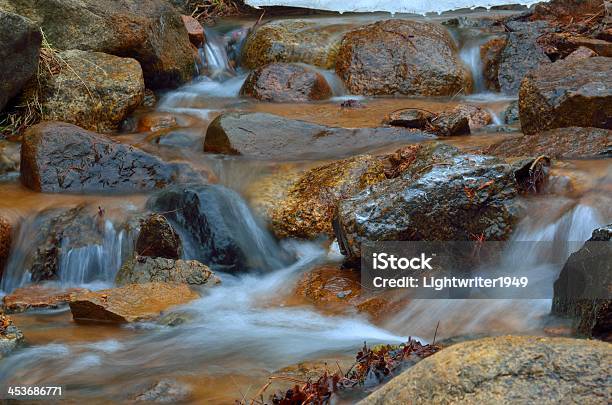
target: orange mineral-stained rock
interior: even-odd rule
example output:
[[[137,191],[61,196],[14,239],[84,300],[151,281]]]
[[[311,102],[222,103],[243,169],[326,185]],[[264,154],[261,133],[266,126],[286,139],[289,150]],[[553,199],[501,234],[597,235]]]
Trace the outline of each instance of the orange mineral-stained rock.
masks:
[[[10,294],[3,297],[3,307],[6,312],[23,312],[29,309],[42,308],[57,308],[69,302],[72,296],[78,293],[86,293],[90,290],[79,288],[61,289],[52,286],[38,285],[29,285],[15,290]]]
[[[198,20],[191,16],[185,15],[181,15],[182,20],[189,35],[189,39],[194,45],[199,47],[204,43],[205,39],[204,29]]]
[[[154,319],[164,311],[174,306],[184,304],[197,298],[200,296],[185,284],[155,283],[131,284],[122,287],[93,292],[89,292],[75,295],[69,304],[75,321],[117,323],[127,323]]]

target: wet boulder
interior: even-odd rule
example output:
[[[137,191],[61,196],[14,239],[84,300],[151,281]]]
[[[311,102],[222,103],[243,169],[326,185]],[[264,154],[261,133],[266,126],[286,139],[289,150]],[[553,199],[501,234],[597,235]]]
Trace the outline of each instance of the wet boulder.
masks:
[[[147,204],[151,210],[162,213],[174,225],[182,230],[181,234],[190,239],[190,245],[193,249],[191,257],[209,266],[215,271],[234,273],[252,270],[268,270],[280,267],[284,262],[281,252],[273,238],[258,226],[249,209],[239,195],[234,191],[218,185],[176,187],[165,190],[150,198]]]
[[[36,74],[38,63],[41,41],[41,34],[38,28],[32,21],[19,15],[4,11],[0,8],[0,51],[0,111],[2,111],[9,100],[16,96],[27,82]]]
[[[136,253],[141,256],[146,256],[156,258],[179,259],[182,253],[182,244],[179,236],[172,226],[164,216],[159,214],[152,214],[142,221],[140,230],[136,244]]]
[[[452,96],[462,91],[468,94],[472,87],[471,78],[459,60],[455,44],[445,28],[437,24],[426,22],[395,19],[373,23],[345,34],[339,49],[336,64],[336,71],[350,93],[366,95],[391,95],[396,94],[434,96]]]
[[[504,240],[509,236],[518,218],[519,211],[516,199],[519,192],[519,185],[515,177],[515,168],[493,157],[474,155],[463,155],[454,147],[438,143],[420,148],[410,163],[398,177],[383,181],[352,197],[340,202],[334,224],[334,229],[342,251],[350,261],[360,258],[360,244],[367,241],[416,240],[449,241],[473,240],[476,236],[489,240]]]
[[[204,29],[200,22],[195,18],[189,15],[181,15],[182,20],[188,33],[191,43],[195,46],[199,48],[204,44],[205,40],[205,34]]]
[[[501,59],[499,65],[498,80],[501,91],[507,94],[516,95],[519,91],[520,86],[523,79],[528,72],[543,65],[549,65],[551,62],[541,46],[537,42],[538,38],[548,30],[548,25],[545,21],[527,22],[518,22],[514,21],[507,24],[512,31],[508,33],[506,44],[501,54]]]
[[[100,132],[110,132],[118,129],[122,121],[143,101],[145,89],[141,66],[135,59],[119,57],[99,52],[88,52],[76,50],[60,52],[58,56],[65,63],[59,64],[59,71],[54,74],[46,72],[41,82],[39,95],[43,120],[68,122],[89,130]]]
[[[610,69],[612,58],[600,57],[593,57],[584,59],[557,62],[532,71],[526,76],[521,85],[519,97],[520,120],[523,132],[530,135],[553,128],[572,127],[585,127],[612,128],[612,77]]]
[[[188,34],[178,11],[165,0],[73,0],[69,1],[61,0],[31,1],[27,0],[0,0],[0,8],[23,15],[41,26],[50,44],[61,51],[74,49],[99,52],[136,59],[141,64],[147,87],[154,89],[175,87],[191,80],[195,72],[194,60]]]
[[[446,111],[435,116],[430,122],[428,130],[436,134],[442,136],[454,136],[467,135],[471,134],[468,117],[456,111]]]
[[[484,154],[507,158],[524,156],[545,155],[555,159],[589,158],[605,156],[612,143],[612,130],[596,128],[570,127],[554,129],[542,132],[537,136],[521,136],[500,141],[483,149]]]
[[[328,69],[333,68],[341,39],[343,34],[355,26],[352,24],[321,24],[314,21],[296,19],[294,20],[278,20],[269,22],[258,27],[246,38],[242,53],[242,63],[246,68],[255,69],[274,62],[300,62]]]
[[[588,337],[593,337],[612,342],[612,296],[609,289],[612,284],[612,243],[612,224],[594,230],[591,237],[582,248],[569,257],[554,285],[554,294],[552,310],[552,314],[573,319],[574,328],[577,334]]]
[[[572,339],[523,336],[499,336],[464,342],[453,345],[421,361],[360,402],[361,405],[399,403],[425,404],[442,403],[490,404],[503,402],[524,403],[539,403],[544,398],[552,403],[604,403],[609,396],[610,378],[609,369],[611,349],[609,344],[595,341]]]
[[[141,284],[131,284],[121,287],[74,295],[69,304],[74,320],[78,322],[93,322],[114,323],[118,324],[152,320],[156,318],[163,312],[175,306],[185,304],[200,297],[197,293],[191,290],[187,284],[178,284],[154,282]]]
[[[0,360],[5,357],[17,347],[24,342],[24,336],[22,332],[18,327],[14,325],[12,320],[4,314],[0,314]]]
[[[427,139],[427,135],[417,132],[413,132],[400,128],[349,128],[331,127],[264,113],[224,113],[218,117],[209,125],[204,142],[204,152],[238,155],[261,159],[275,159],[288,160],[302,158],[344,157],[374,148],[397,143],[407,143]]]
[[[4,217],[0,216],[0,276],[1,276],[10,253],[12,238],[12,226],[10,222]]]
[[[217,284],[219,280],[207,266],[195,260],[177,260],[160,257],[155,257],[135,256],[124,263],[117,275],[115,281],[118,286],[123,286],[129,284],[139,284],[153,282],[175,283],[186,284],[196,286]]]
[[[383,120],[383,124],[402,127],[412,128],[416,128],[442,136],[465,135],[470,134],[472,130],[476,130],[484,127],[492,122],[492,117],[490,113],[484,109],[475,105],[465,104],[460,104],[453,108],[436,113],[419,109],[415,109],[409,108],[396,111],[390,114]]]
[[[422,129],[427,128],[431,121],[431,120],[435,118],[436,114],[432,112],[419,109],[409,108],[392,112],[385,117],[382,123],[385,125],[417,129]]]
[[[480,57],[481,55],[483,73],[486,89],[493,91],[500,91],[499,74],[502,53],[506,45],[506,37],[496,37],[483,44],[480,49]]]
[[[31,285],[23,287],[17,288],[9,294],[3,297],[3,308],[6,313],[18,313],[27,311],[33,309],[56,309],[68,304],[74,294],[88,292],[86,289],[78,288],[61,289],[53,286],[37,285]]]
[[[315,70],[304,65],[284,63],[271,63],[255,70],[250,73],[242,87],[241,94],[255,98],[262,101],[281,102],[305,102],[315,100],[324,100],[332,97],[332,90],[324,76]]]
[[[252,206],[269,222],[271,228],[277,237],[282,238],[292,237],[312,239],[322,234],[333,237],[332,221],[335,209],[338,202],[359,192],[368,186],[385,179],[385,167],[380,159],[367,155],[361,155],[312,168],[289,177],[288,181],[283,181],[288,177],[282,173],[276,176],[271,176],[253,184],[250,188]]]
[[[185,165],[163,162],[158,158],[131,146],[119,143],[104,136],[83,129],[71,124],[55,122],[44,122],[28,129],[23,140],[21,152],[21,180],[24,185],[36,191],[50,192],[131,192],[158,189],[184,179],[195,179],[200,177]]]

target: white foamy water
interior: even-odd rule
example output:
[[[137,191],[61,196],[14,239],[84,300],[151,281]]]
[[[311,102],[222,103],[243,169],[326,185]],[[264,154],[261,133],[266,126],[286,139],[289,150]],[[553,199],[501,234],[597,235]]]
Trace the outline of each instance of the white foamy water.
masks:
[[[369,12],[384,11],[394,13],[410,13],[415,14],[438,13],[457,9],[466,8],[484,7],[489,8],[495,6],[514,4],[530,6],[541,1],[486,0],[404,0],[400,1],[396,0],[359,0],[342,2],[337,0],[246,0],[245,3],[253,7],[270,6],[288,6],[342,12]]]

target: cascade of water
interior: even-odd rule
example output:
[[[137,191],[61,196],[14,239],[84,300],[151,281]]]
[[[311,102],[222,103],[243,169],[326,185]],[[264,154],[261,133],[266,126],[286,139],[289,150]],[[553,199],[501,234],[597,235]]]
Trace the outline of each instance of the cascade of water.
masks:
[[[460,51],[460,58],[465,65],[469,68],[473,79],[473,93],[481,93],[486,91],[485,82],[483,72],[483,66],[480,51],[481,45],[486,42],[486,38],[473,38],[465,42]]]

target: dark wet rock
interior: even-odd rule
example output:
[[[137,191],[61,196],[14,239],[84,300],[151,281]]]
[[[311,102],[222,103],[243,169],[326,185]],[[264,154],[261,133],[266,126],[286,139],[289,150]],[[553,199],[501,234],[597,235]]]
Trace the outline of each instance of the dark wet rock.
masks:
[[[155,282],[140,284],[131,284],[121,287],[98,291],[75,294],[69,304],[74,320],[80,322],[127,323],[151,320],[156,318],[163,312],[174,306],[185,304],[199,297],[197,293],[191,290],[187,284],[178,284]]]
[[[145,89],[141,66],[135,59],[119,57],[98,52],[88,52],[76,50],[60,52],[58,56],[64,63],[60,64],[60,70],[55,74],[46,73],[41,81],[39,95],[43,120],[68,122],[92,131],[107,132],[117,130],[122,121],[142,102]]]
[[[20,151],[21,145],[17,143],[0,140],[0,177],[11,175],[19,172],[20,160]]]
[[[9,100],[16,96],[27,82],[34,76],[37,70],[41,40],[41,33],[32,21],[19,15],[8,12],[2,11],[0,6],[0,48],[0,111],[2,111]]]
[[[1,277],[10,253],[12,238],[12,227],[10,222],[6,219],[0,216],[0,277]]]
[[[164,216],[159,214],[151,214],[142,222],[140,232],[136,244],[136,253],[141,256],[158,257],[172,259],[177,259],[181,257],[182,249],[182,244],[179,236],[172,226]]]
[[[482,237],[486,240],[504,240],[509,236],[518,218],[519,209],[516,197],[520,191],[513,166],[490,156],[461,155],[456,148],[442,144],[435,143],[420,148],[413,160],[398,177],[381,182],[354,196],[339,203],[337,216],[334,222],[334,229],[343,253],[351,260],[359,257],[361,243],[367,241],[412,240],[449,240],[453,241],[472,240],[476,237]]]
[[[502,52],[499,67],[499,73],[498,78],[501,91],[508,94],[517,94],[524,76],[530,71],[542,65],[550,64],[550,60],[546,55],[541,46],[537,43],[537,39],[544,33],[548,26],[545,21],[529,22],[530,23],[516,22],[508,23],[510,27],[513,31],[509,33],[506,45]]]
[[[487,126],[493,122],[493,118],[490,112],[483,108],[475,105],[467,104],[460,104],[452,109],[452,112],[468,118],[468,122],[469,126],[472,131],[480,129]]]
[[[288,176],[283,173],[265,178],[253,184],[249,190],[253,196],[250,201],[252,206],[268,221],[275,235],[280,238],[294,237],[301,238],[315,238],[322,234],[333,236],[332,219],[338,202],[359,192],[369,186],[385,179],[385,168],[381,160],[368,155],[362,155],[319,166],[298,174]]]
[[[519,97],[520,117],[522,129],[525,134],[534,134],[549,129],[575,126],[584,127],[612,128],[612,76],[610,70],[612,58],[597,57],[571,61],[561,61],[545,66],[533,71],[526,76],[521,86]]]
[[[565,58],[566,61],[570,61],[588,58],[591,57],[598,56],[598,54],[594,51],[586,47],[582,46],[578,47],[578,48]]]
[[[0,314],[0,360],[5,357],[11,352],[24,342],[24,336],[22,332],[18,327],[14,325],[12,320],[4,314]]]
[[[266,270],[276,268],[282,264],[283,260],[272,246],[275,246],[275,241],[267,234],[258,229],[252,229],[254,221],[248,208],[236,192],[218,185],[176,187],[160,192],[148,201],[148,205],[153,211],[160,212],[175,225],[182,230],[180,234],[190,239],[193,250],[191,257],[210,266],[213,270],[233,273],[251,270]]]
[[[459,60],[454,42],[444,27],[433,23],[394,19],[375,23],[347,33],[343,38],[336,61],[336,71],[345,84],[348,91],[353,94],[376,95],[404,94],[408,95],[451,96],[463,91],[469,93],[472,85],[470,76]]]
[[[518,100],[511,102],[504,112],[504,123],[510,125],[521,123],[520,122],[519,104]]]
[[[577,334],[588,337],[593,337],[612,342],[612,297],[609,288],[612,284],[612,243],[612,224],[594,230],[591,237],[582,248],[569,257],[554,285],[554,294],[552,310],[553,314],[572,319],[574,328]]]
[[[610,358],[612,354],[610,345],[602,342],[564,338],[553,338],[522,336],[501,336],[463,342],[451,346],[421,361],[360,402],[360,405],[402,403],[422,404],[439,403],[488,404],[509,402],[516,403],[539,403],[543,398],[552,403],[564,403],[573,402],[582,403],[605,404],[609,398],[612,379],[609,372]]]
[[[409,143],[427,138],[425,134],[410,131],[400,128],[348,128],[330,127],[303,121],[290,119],[266,113],[225,113],[216,118],[208,128],[204,144],[204,152],[240,155],[254,158],[275,159],[283,159],[287,160],[311,157],[343,157],[359,151],[396,143]]]
[[[70,124],[54,122],[44,122],[28,129],[24,137],[21,152],[21,180],[23,184],[34,190],[46,192],[131,192],[158,189],[184,179],[195,179],[199,177],[186,165],[163,162],[158,158],[131,146],[116,142],[106,137]]]
[[[281,102],[305,102],[313,100],[324,100],[332,97],[332,90],[324,76],[315,70],[304,65],[284,63],[272,63],[252,71],[247,78],[241,90],[242,95],[250,96],[262,101]]]
[[[604,0],[550,0],[550,1],[538,3],[534,6],[532,19],[543,20],[549,19],[554,20],[569,21],[575,19],[576,17],[586,15],[591,16],[596,15],[601,12],[604,5]]]
[[[501,61],[502,53],[506,45],[507,39],[504,37],[497,37],[488,41],[481,46],[480,53],[482,64],[483,72],[486,88],[493,91],[500,91],[499,74],[499,70]]]
[[[390,113],[383,121],[383,125],[388,125],[402,127],[417,129],[425,129],[436,115],[431,112],[419,109],[412,109],[404,109]]]
[[[157,282],[187,284],[195,286],[210,285],[216,284],[220,281],[207,266],[195,260],[176,260],[159,257],[155,258],[142,256],[136,256],[125,262],[117,274],[115,282],[117,286],[123,286],[129,284],[139,284],[153,282]]]
[[[192,391],[189,386],[172,379],[162,379],[141,393],[134,397],[134,402],[157,403],[164,403],[173,404],[182,403],[190,398]]]
[[[278,20],[269,22],[260,26],[252,33],[248,37],[244,45],[242,55],[242,64],[249,69],[255,69],[274,62],[299,62],[330,69],[334,66],[339,45],[343,34],[355,26],[354,24],[329,24],[321,25],[313,21],[295,19],[297,20]]]
[[[544,155],[557,159],[585,158],[602,156],[612,144],[612,130],[596,128],[569,127],[555,129],[543,132],[536,136],[523,136],[507,139],[487,147],[483,150],[484,154],[502,157],[510,157]]]
[[[37,285],[30,285],[25,287],[17,288],[9,294],[3,297],[3,308],[6,313],[18,313],[27,311],[33,309],[56,309],[68,304],[74,294],[88,292],[86,289],[78,288],[61,289],[53,286]]]
[[[48,40],[56,49],[63,50],[77,49],[87,51],[102,52],[123,57],[129,57],[138,60],[141,64],[147,86],[153,89],[175,87],[192,79],[195,72],[194,61],[188,34],[178,11],[165,0],[73,0],[69,1],[59,0],[34,1],[29,0],[0,0],[0,8],[17,13],[29,18],[42,27]]]

